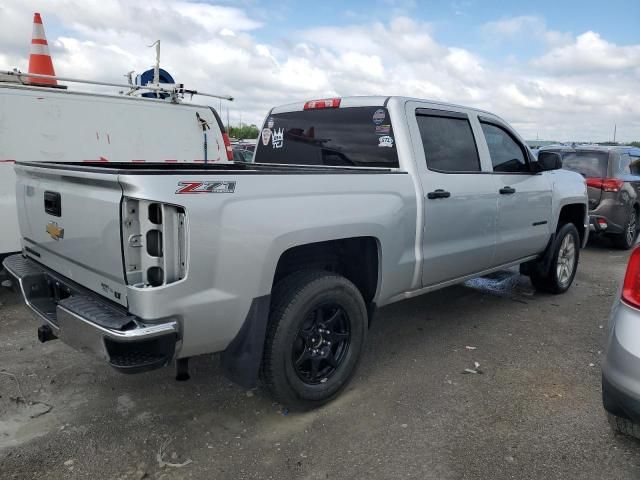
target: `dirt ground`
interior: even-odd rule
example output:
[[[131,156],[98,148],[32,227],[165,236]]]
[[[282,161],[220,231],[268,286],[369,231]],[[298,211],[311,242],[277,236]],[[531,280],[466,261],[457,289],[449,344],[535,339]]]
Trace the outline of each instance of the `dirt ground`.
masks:
[[[361,366],[347,390],[330,405],[306,414],[289,413],[260,390],[246,392],[223,378],[216,355],[192,359],[191,381],[175,382],[173,368],[132,376],[121,375],[93,358],[77,352],[58,341],[41,344],[36,339],[37,323],[15,293],[3,288],[0,297],[0,478],[193,479],[512,479],[640,479],[640,442],[610,432],[600,401],[600,366],[609,310],[624,272],[628,252],[615,251],[602,241],[584,250],[575,284],[565,296],[535,294],[527,280],[510,271],[386,307],[376,317]],[[482,374],[463,374],[478,361]]]

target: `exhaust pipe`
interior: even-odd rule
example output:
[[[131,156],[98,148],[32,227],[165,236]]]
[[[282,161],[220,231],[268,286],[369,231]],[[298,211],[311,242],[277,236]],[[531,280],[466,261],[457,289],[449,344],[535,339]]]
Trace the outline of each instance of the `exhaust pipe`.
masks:
[[[54,333],[50,326],[46,325],[43,325],[38,328],[37,333],[38,339],[41,343],[45,343],[45,342],[57,339],[57,337]]]

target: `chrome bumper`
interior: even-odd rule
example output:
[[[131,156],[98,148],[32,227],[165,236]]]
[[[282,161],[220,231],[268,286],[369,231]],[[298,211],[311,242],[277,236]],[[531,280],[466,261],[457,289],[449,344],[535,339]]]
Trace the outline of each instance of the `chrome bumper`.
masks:
[[[112,304],[98,295],[51,271],[32,260],[18,254],[5,258],[3,265],[7,272],[15,278],[19,285],[26,304],[34,313],[50,327],[54,335],[75,349],[93,354],[102,359],[118,370],[129,373],[148,370],[166,365],[173,359],[180,332],[178,322],[172,321],[156,324],[149,324],[130,314],[120,306]]]

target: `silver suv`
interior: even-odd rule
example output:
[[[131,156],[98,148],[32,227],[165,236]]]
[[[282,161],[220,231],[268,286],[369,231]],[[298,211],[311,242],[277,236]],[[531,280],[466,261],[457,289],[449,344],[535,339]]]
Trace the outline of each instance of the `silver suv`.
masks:
[[[563,160],[563,168],[580,173],[585,177],[588,189],[589,203],[590,228],[593,233],[603,234],[610,238],[618,248],[628,249],[634,245],[638,230],[638,217],[640,210],[640,148],[609,146],[604,147],[590,145],[571,147],[547,147],[540,150],[562,154]]]

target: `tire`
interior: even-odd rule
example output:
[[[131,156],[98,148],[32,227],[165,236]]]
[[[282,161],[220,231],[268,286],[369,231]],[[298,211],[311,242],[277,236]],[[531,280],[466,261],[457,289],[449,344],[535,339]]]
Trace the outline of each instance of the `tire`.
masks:
[[[612,241],[615,247],[626,251],[634,246],[637,235],[637,227],[638,213],[636,209],[632,208],[627,221],[624,226],[624,231],[620,234],[612,236]]]
[[[574,224],[567,223],[558,228],[556,235],[556,240],[552,245],[553,250],[549,269],[545,271],[540,263],[532,268],[530,278],[533,285],[537,290],[555,294],[560,294],[566,292],[570,287],[575,277],[579,260],[580,246],[580,240],[578,232]],[[573,247],[573,255],[569,257],[569,248]],[[561,262],[565,268],[561,268]]]
[[[640,439],[640,425],[635,424],[628,419],[622,418],[607,412],[608,421],[613,431],[639,439]]]
[[[261,373],[262,381],[275,399],[284,406],[296,410],[307,410],[321,406],[334,398],[348,383],[355,371],[365,343],[368,324],[366,306],[361,294],[354,284],[342,276],[324,271],[302,271],[290,275],[280,282],[274,289]]]

